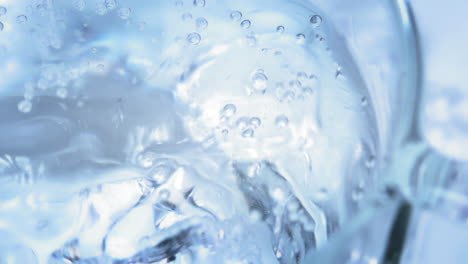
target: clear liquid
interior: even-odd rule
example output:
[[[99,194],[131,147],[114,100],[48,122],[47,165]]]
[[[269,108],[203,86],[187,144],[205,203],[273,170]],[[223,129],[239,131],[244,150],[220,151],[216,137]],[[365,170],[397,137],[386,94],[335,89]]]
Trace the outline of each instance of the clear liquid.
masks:
[[[0,69],[11,77],[1,81],[3,96],[0,103],[0,238],[0,263],[301,263],[307,253],[324,244],[332,233],[356,211],[367,187],[373,182],[375,124],[367,93],[352,62],[334,35],[331,23],[313,7],[287,1],[141,1],[137,3],[108,1],[49,2],[46,6],[29,9],[26,20],[11,22],[10,40],[1,42],[6,49]]]

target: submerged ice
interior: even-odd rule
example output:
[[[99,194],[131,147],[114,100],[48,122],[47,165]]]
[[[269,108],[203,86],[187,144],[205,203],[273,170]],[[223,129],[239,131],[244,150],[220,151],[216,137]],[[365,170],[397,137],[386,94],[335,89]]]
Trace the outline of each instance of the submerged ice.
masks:
[[[371,102],[362,103],[368,96],[358,72],[327,17],[314,7],[304,3],[274,0],[242,1],[189,0],[128,2],[122,1],[80,0],[71,2],[48,1],[42,6],[26,7],[27,19],[15,22],[22,13],[10,8],[0,18],[9,30],[0,31],[0,45],[8,48],[8,53],[1,53],[0,71],[10,70],[10,78],[1,80],[0,121],[0,263],[56,264],[205,263],[253,264],[260,263],[300,264],[307,253],[325,244],[329,236],[358,209],[360,200],[365,196],[365,186],[373,181],[373,166],[369,166],[377,147],[373,139],[376,135]],[[7,39],[20,42],[14,46]]]

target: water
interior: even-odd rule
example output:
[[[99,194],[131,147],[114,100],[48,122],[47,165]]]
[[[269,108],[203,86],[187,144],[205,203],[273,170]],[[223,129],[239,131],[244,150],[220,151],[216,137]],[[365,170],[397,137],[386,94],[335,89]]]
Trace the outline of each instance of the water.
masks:
[[[1,54],[0,71],[10,77],[0,79],[0,235],[0,263],[56,264],[113,263],[303,263],[304,255],[327,242],[328,237],[355,213],[374,179],[376,134],[371,102],[362,103],[362,98],[369,98],[350,57],[335,35],[332,23],[314,7],[281,1],[216,1],[212,0],[125,2],[108,0],[104,1],[55,1],[47,8],[24,16],[20,10],[5,14],[22,23],[10,24],[11,30],[1,32],[0,45],[9,51]],[[316,34],[323,36],[326,41],[317,41]]]

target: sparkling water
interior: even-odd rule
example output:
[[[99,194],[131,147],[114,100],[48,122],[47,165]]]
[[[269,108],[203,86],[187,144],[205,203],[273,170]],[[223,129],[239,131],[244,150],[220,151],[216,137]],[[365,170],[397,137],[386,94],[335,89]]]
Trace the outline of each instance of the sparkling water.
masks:
[[[329,236],[355,213],[368,188],[373,184],[377,135],[372,105],[357,69],[326,15],[309,3],[299,1],[261,0],[250,1],[194,0],[135,1],[98,0],[50,1],[8,1],[0,9],[0,189],[0,264],[167,263],[269,263],[303,263],[304,255],[327,242]]]

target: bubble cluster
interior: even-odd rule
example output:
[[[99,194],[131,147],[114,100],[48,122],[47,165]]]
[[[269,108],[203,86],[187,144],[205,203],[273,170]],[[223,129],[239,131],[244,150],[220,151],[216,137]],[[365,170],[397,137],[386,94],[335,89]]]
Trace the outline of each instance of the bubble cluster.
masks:
[[[187,41],[188,43],[193,45],[197,45],[199,44],[201,40],[201,36],[198,33],[194,32],[187,35]]]
[[[230,16],[231,20],[236,21],[240,21],[242,18],[242,13],[239,11],[234,11],[232,12],[231,12]]]

